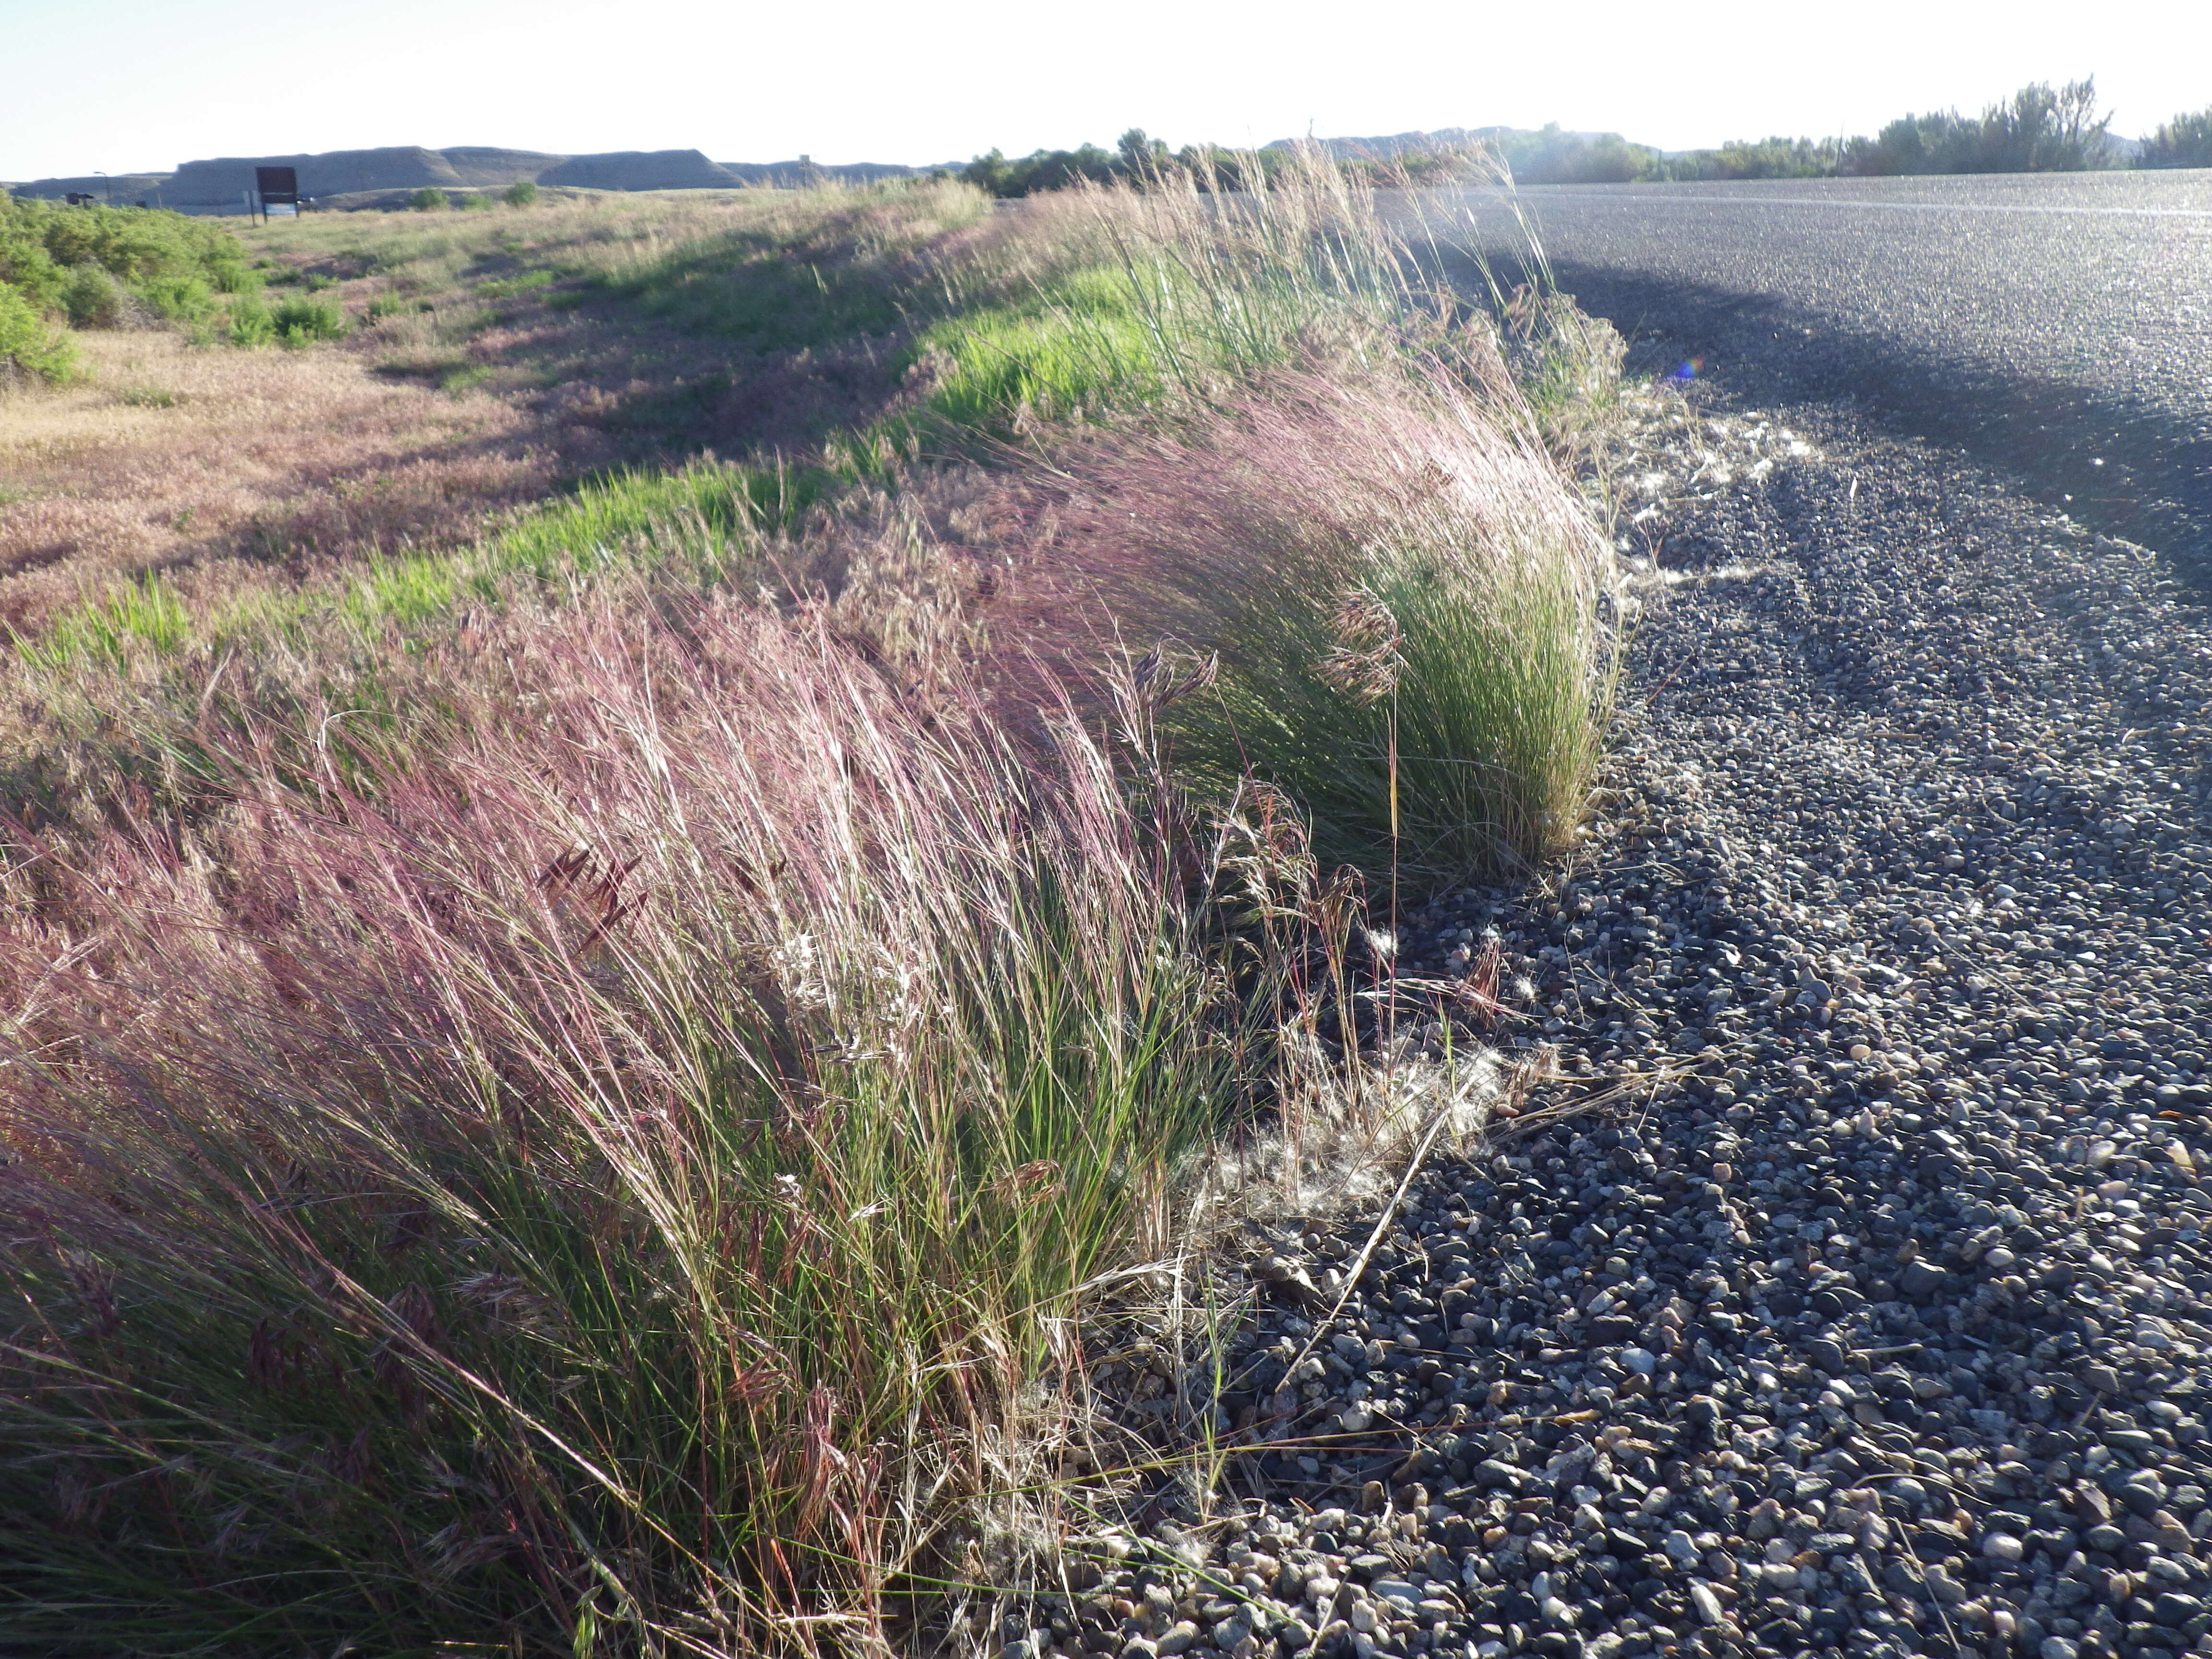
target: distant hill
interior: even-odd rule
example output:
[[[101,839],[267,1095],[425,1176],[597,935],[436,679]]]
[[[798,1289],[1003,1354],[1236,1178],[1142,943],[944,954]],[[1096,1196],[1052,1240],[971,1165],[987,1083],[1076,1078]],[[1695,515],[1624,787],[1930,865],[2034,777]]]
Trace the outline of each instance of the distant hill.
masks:
[[[541,185],[621,191],[712,188],[727,188],[738,181],[696,149],[649,152],[620,152],[570,157],[536,176]]]
[[[173,207],[230,207],[255,187],[255,168],[264,166],[290,166],[296,170],[301,193],[319,197],[368,190],[460,186],[464,182],[458,170],[441,153],[416,145],[373,149],[246,158],[223,158],[189,161],[180,166],[165,190],[166,204]]]
[[[483,188],[502,188],[518,182],[538,182],[545,171],[569,159],[556,154],[495,147],[457,146],[442,148],[439,152],[453,167],[464,185]]]
[[[392,194],[429,187],[459,191],[501,189],[521,181],[565,187],[626,191],[802,185],[809,182],[860,183],[922,173],[928,169],[882,162],[817,166],[805,158],[771,163],[715,163],[697,149],[618,152],[572,155],[486,146],[401,146],[317,154],[219,158],[187,161],[169,173],[43,179],[10,186],[17,195],[52,199],[82,191],[126,204],[145,200],[189,212],[234,211],[252,188],[258,167],[294,167],[302,194],[320,200],[345,198],[345,205],[387,205]]]
[[[110,175],[94,175],[45,179],[12,187],[15,193],[59,200],[72,193],[88,193],[104,203],[112,199],[116,205],[135,205],[143,199],[151,204],[155,193],[165,188],[171,174],[144,173]]]

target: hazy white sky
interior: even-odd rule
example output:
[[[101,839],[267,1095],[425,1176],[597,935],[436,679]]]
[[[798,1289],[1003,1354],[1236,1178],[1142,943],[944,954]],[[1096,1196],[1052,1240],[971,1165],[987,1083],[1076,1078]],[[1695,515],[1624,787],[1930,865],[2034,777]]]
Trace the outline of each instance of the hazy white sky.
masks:
[[[1362,135],[1492,123],[1610,130],[1671,149],[1771,133],[1868,131],[1906,110],[1978,106],[2028,81],[2094,76],[2122,134],[2138,135],[2178,111],[2212,106],[2212,0],[1853,0],[1826,7],[1767,1],[1369,0],[1365,4],[1199,0],[1172,5],[1079,5],[1060,0],[853,0],[830,5],[693,0],[0,0],[0,179],[169,167],[187,158],[398,144],[500,144],[560,152],[699,147],[716,160],[935,161],[1112,139],[1131,124],[1170,140],[1254,143],[1302,133]]]

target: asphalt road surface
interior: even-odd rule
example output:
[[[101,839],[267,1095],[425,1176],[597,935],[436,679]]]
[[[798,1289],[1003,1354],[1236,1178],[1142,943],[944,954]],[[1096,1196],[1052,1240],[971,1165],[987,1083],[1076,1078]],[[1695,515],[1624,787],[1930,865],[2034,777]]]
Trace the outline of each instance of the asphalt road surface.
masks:
[[[2212,570],[2212,171],[1532,188],[1521,192],[1561,287],[1632,338],[1633,365],[1663,370],[1695,361],[1696,373],[1739,397],[1772,401],[1850,400],[1887,422],[1964,448],[2020,476],[2033,491],[2087,523],[2179,556],[2202,577]],[[1520,242],[1495,196],[1468,198],[1492,261],[1510,268]]]

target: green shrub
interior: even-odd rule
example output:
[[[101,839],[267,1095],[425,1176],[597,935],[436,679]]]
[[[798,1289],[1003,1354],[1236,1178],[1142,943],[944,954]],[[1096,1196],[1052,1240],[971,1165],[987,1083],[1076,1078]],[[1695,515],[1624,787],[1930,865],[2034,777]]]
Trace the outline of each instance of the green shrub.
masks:
[[[1833,137],[1819,139],[1775,136],[1759,142],[1731,141],[1715,149],[1698,150],[1658,161],[1645,176],[1675,180],[1790,179],[1833,176],[1838,173],[1843,152],[1841,143]]]
[[[343,313],[335,301],[298,295],[281,301],[270,319],[279,343],[291,348],[316,341],[337,338],[346,331]]]
[[[215,295],[209,283],[202,277],[187,274],[149,278],[137,285],[136,295],[163,316],[176,321],[196,322],[205,319],[212,310]]]
[[[74,209],[41,201],[0,198],[0,279],[25,289],[40,303],[59,303],[61,287],[72,279],[58,268],[95,266],[135,293],[151,284],[198,278],[216,291],[236,291],[250,282],[244,254],[234,236],[221,226],[169,211],[105,208]]]
[[[960,173],[965,182],[996,198],[1012,198],[1065,188],[1082,179],[1101,184],[1111,180],[1122,173],[1121,160],[1114,153],[1087,143],[1073,150],[1037,150],[1024,157],[1008,159],[997,149],[973,160]]]
[[[270,343],[276,338],[276,327],[269,308],[256,296],[249,295],[234,301],[229,313],[228,337],[232,344],[244,348],[258,347]]]
[[[525,180],[513,183],[502,192],[501,199],[509,205],[519,208],[527,206],[534,203],[538,196],[538,187],[534,182]]]
[[[96,264],[75,266],[62,295],[62,303],[72,325],[80,328],[113,328],[122,320],[123,295],[115,280]]]
[[[49,326],[28,298],[5,283],[0,283],[0,385],[15,375],[57,383],[72,378],[76,365],[75,348],[61,332]]]
[[[7,197],[0,196],[0,287],[14,288],[36,309],[58,308],[70,276],[49,253],[36,219],[11,209]]]
[[[366,309],[366,316],[372,324],[389,316],[404,313],[410,308],[409,302],[398,295],[386,292],[375,295],[370,300]]]
[[[422,212],[434,211],[448,206],[448,198],[443,190],[434,187],[423,187],[414,191],[410,199],[410,206],[414,210]]]

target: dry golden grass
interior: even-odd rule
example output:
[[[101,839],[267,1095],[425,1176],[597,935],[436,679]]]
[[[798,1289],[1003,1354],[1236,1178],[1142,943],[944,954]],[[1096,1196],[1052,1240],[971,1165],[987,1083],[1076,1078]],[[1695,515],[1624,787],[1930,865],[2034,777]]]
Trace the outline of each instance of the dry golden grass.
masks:
[[[280,283],[311,276],[348,319],[348,337],[295,350],[196,348],[166,329],[78,334],[88,380],[66,388],[0,392],[0,623],[32,635],[58,609],[149,571],[163,571],[189,596],[220,595],[369,555],[467,542],[506,508],[547,495],[561,481],[617,464],[779,446],[795,431],[868,418],[896,388],[874,360],[848,374],[832,350],[800,367],[653,319],[548,304],[548,276],[619,276],[726,233],[801,240],[828,217],[847,212],[861,241],[927,240],[975,210],[958,196],[870,208],[857,193],[703,192],[560,200],[520,212],[319,216],[246,232],[243,239]]]
[[[137,573],[204,562],[277,565],[293,573],[307,562],[465,534],[489,511],[544,494],[558,465],[523,411],[499,398],[379,379],[358,356],[328,345],[295,351],[192,349],[173,332],[83,333],[79,337],[92,379],[63,389],[0,395],[0,617],[18,629],[33,629],[57,607]]]

